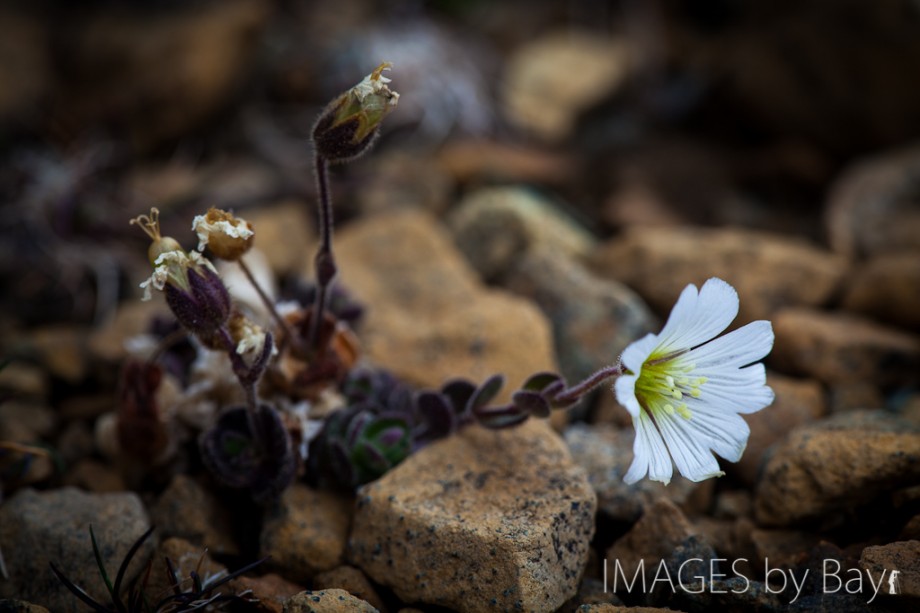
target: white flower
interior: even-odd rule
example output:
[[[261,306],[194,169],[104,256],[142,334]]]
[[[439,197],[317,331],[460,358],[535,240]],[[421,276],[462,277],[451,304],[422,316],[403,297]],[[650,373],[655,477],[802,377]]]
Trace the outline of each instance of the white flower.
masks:
[[[392,69],[392,64],[388,62],[384,62],[368,76],[350,90],[360,102],[364,102],[368,96],[377,95],[385,97],[387,105],[396,106],[399,98],[399,94],[390,90],[386,84],[390,83],[392,79],[382,76],[383,71],[388,71]]]
[[[232,329],[232,333],[235,339],[238,338],[238,342],[236,348],[236,353],[242,356],[247,364],[251,365],[255,359],[262,354],[266,340],[266,332],[259,326],[246,319],[242,318]],[[277,354],[277,348],[273,344],[271,352],[272,357]]]
[[[722,475],[713,452],[732,462],[739,461],[751,431],[739,413],[753,413],[771,404],[775,395],[767,385],[764,365],[759,363],[771,350],[774,338],[770,321],[756,321],[716,339],[736,317],[739,303],[736,291],[726,282],[712,277],[698,293],[695,285],[688,285],[681,294],[660,334],[650,334],[628,346],[620,358],[626,373],[617,379],[614,388],[617,400],[631,413],[636,432],[633,462],[623,481],[632,484],[648,474],[650,479],[668,484],[672,474],[672,460],[681,474],[694,482]]]
[[[149,301],[152,297],[151,288],[162,291],[170,278],[177,286],[185,288],[188,284],[185,278],[185,270],[192,267],[197,268],[205,266],[216,272],[211,262],[196,252],[187,253],[180,249],[162,252],[154,261],[154,270],[150,277],[138,285],[144,290],[142,301]]]

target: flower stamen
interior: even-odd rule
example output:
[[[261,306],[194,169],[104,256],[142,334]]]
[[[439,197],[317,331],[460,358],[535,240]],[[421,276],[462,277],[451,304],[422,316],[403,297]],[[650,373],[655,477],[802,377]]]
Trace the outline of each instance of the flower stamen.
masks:
[[[140,215],[128,221],[130,225],[138,225],[141,229],[152,241],[156,242],[162,239],[159,223],[159,211],[156,207],[152,207],[149,216],[145,214]]]

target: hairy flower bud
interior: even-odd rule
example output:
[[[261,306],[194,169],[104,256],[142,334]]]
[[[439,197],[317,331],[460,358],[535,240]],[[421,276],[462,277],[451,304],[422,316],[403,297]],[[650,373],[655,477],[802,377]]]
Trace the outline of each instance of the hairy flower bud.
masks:
[[[198,215],[193,219],[192,230],[196,232],[199,242],[197,249],[202,252],[206,246],[216,258],[231,261],[237,260],[251,248],[254,240],[254,231],[250,223],[227,212],[211,207],[205,215]]]
[[[382,121],[397,105],[399,94],[390,90],[386,84],[391,81],[382,75],[383,71],[391,69],[391,63],[384,62],[361,82],[333,100],[320,116],[313,130],[313,140],[318,153],[331,162],[344,162],[359,156],[368,149],[377,135]]]
[[[167,303],[180,324],[210,346],[216,333],[228,320],[231,308],[231,300],[224,284],[211,263],[197,252],[186,253],[175,239],[161,236],[157,208],[152,208],[150,216],[142,215],[132,220],[131,224],[138,224],[153,241],[147,253],[154,270],[150,278],[139,284],[145,291],[144,299],[149,300],[151,296],[151,287],[164,291]]]
[[[168,282],[165,289],[166,302],[181,325],[191,332],[199,336],[208,344],[218,329],[225,325],[230,315],[231,301],[227,290],[219,276],[210,266],[189,267],[185,272],[188,285],[187,289]]]

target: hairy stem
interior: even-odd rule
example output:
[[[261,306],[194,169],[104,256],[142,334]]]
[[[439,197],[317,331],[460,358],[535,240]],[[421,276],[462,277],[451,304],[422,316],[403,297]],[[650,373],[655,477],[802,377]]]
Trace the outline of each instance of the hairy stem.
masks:
[[[253,438],[259,450],[263,449],[264,436],[258,418],[258,400],[256,390],[256,382],[247,380],[244,374],[250,369],[238,352],[228,329],[224,326],[219,329],[219,336],[224,346],[232,365],[233,370],[246,396],[247,406],[247,419]]]
[[[328,160],[316,151],[315,156],[315,170],[319,197],[318,210],[318,226],[320,234],[320,246],[314,261],[317,287],[313,309],[311,314],[309,332],[307,337],[309,345],[316,353],[320,352],[321,329],[329,290],[337,272],[337,268],[332,249],[333,217],[332,205],[328,182]]]
[[[285,338],[286,342],[290,343],[296,348],[300,348],[301,342],[300,337],[294,333],[290,325],[278,312],[273,302],[255,278],[251,270],[241,257],[237,262],[249,282],[254,288]]]
[[[565,404],[574,402],[582,397],[609,379],[624,374],[625,368],[619,362],[617,364],[600,369],[583,381],[564,389],[554,396],[553,400]]]

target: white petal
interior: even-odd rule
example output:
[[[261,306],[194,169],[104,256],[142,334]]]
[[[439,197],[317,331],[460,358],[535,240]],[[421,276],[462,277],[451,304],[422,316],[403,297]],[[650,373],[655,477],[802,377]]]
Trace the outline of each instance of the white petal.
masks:
[[[711,278],[705,282],[701,290],[697,292],[696,286],[691,284],[685,288],[674,307],[665,326],[659,335],[659,346],[672,351],[692,348],[708,341],[726,329],[737,315],[739,306],[738,294],[732,286],[718,278]]]
[[[640,414],[641,408],[635,394],[635,384],[638,377],[634,375],[622,375],[614,382],[614,391],[617,401],[635,418]]]
[[[680,416],[675,415],[659,414],[656,418],[663,438],[678,470],[683,476],[692,481],[696,482],[724,474],[719,468],[718,463],[710,450],[709,445],[711,438],[707,430],[698,430],[688,424],[694,419],[687,420]]]
[[[744,368],[727,372],[721,371],[694,373],[694,376],[700,374],[707,377],[708,381],[701,386],[699,400],[717,406],[727,412],[742,413],[746,414],[755,412],[770,405],[774,399],[774,394],[771,388],[766,385],[765,367],[761,364],[755,364]]]
[[[698,368],[703,369],[719,366],[730,366],[739,367],[754,363],[764,358],[772,349],[774,342],[774,337],[771,322],[762,320],[750,323],[721,337],[696,348],[682,357],[696,364]]]
[[[644,477],[647,471],[650,479],[668,484],[673,472],[672,462],[661,436],[651,419],[646,413],[642,412],[639,417],[633,419],[636,432],[636,437],[633,448],[634,454],[633,462],[624,479],[626,483],[631,484]]]
[[[692,415],[686,422],[686,426],[694,431],[697,438],[706,441],[706,446],[725,459],[732,462],[737,462],[741,457],[745,449],[750,433],[749,425],[738,414],[727,414],[713,411],[703,403],[687,403]]]
[[[658,336],[654,334],[649,334],[627,346],[621,355],[620,360],[631,372],[637,375],[640,373],[641,367],[658,345]]]

